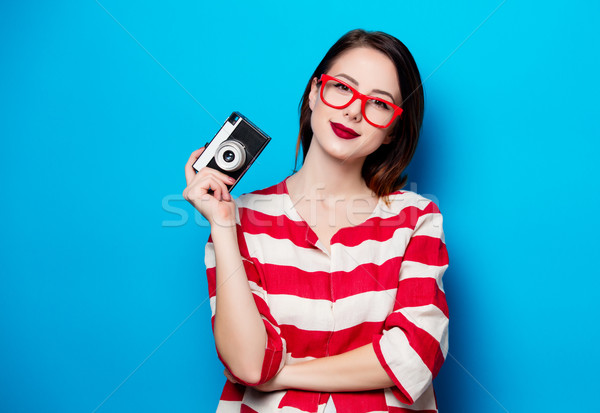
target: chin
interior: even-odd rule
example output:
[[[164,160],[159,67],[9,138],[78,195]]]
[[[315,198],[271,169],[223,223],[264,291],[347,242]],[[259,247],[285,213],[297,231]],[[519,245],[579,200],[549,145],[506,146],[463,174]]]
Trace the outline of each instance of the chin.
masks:
[[[347,142],[340,139],[341,142],[330,143],[324,150],[330,157],[335,159],[341,162],[355,162],[361,159],[361,157],[363,161],[366,156],[358,152],[356,145],[349,145]]]

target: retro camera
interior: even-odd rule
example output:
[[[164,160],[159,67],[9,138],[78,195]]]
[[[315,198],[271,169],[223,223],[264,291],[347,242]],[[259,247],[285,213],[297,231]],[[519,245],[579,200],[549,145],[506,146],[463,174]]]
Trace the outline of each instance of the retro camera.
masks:
[[[204,167],[209,167],[220,171],[235,179],[234,184],[227,185],[229,192],[235,186],[267,145],[271,138],[257,127],[244,116],[238,112],[233,112],[215,136],[209,143],[205,144],[205,149],[201,155],[193,165],[194,169],[198,171]]]

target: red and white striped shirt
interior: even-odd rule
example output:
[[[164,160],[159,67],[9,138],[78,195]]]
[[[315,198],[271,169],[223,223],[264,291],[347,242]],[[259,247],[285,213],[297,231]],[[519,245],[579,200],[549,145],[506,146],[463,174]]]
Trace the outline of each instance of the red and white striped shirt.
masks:
[[[441,277],[449,264],[442,226],[442,217],[435,203],[410,191],[397,191],[389,196],[389,206],[381,198],[372,213],[362,224],[341,229],[331,237],[329,254],[312,229],[296,212],[284,181],[280,184],[238,197],[238,240],[245,269],[257,308],[262,316],[268,336],[260,383],[268,381],[286,364],[340,354],[371,343],[381,364],[395,383],[395,387],[361,392],[330,393],[290,390],[263,393],[247,386],[226,381],[217,412],[323,412],[330,396],[338,412],[414,412],[429,413],[438,412],[432,383],[446,357],[448,346],[448,311]],[[213,322],[215,311],[216,277],[214,247],[209,238],[205,256]]]

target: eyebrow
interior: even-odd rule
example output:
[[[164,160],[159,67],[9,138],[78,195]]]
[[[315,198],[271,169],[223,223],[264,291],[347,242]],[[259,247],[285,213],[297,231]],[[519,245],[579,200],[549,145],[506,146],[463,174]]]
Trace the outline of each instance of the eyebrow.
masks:
[[[383,94],[389,96],[392,102],[392,103],[396,104],[396,103],[392,94],[386,91],[379,89],[374,89],[370,92],[372,93],[376,93]],[[344,77],[353,83],[358,86],[359,82],[349,75],[343,73],[339,73],[334,77]]]

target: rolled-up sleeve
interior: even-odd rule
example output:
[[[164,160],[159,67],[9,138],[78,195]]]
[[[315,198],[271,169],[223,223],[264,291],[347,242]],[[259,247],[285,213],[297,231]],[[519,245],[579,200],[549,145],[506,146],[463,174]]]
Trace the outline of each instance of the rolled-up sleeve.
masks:
[[[442,282],[442,277],[448,265],[448,258],[442,225],[442,216],[437,206],[431,200],[424,209],[420,210],[414,229],[405,251],[400,269],[398,290],[393,311],[386,319],[382,333],[374,336],[373,345],[380,362],[399,390],[394,392],[401,402],[412,405],[432,383],[446,357],[448,349],[448,330],[449,314]]]
[[[260,380],[255,383],[248,383],[234,375],[237,381],[246,385],[257,385],[268,381],[276,375],[285,363],[286,343],[281,336],[281,331],[276,321],[273,317],[267,303],[267,296],[257,263],[249,255],[242,231],[238,225],[238,239],[242,260],[254,301],[264,323],[266,334],[265,353],[262,366]],[[211,312],[211,323],[214,331],[214,323],[216,307],[216,263],[214,247],[210,236],[205,248],[205,262],[207,273]],[[226,368],[232,373],[229,367],[216,349],[219,358]]]

